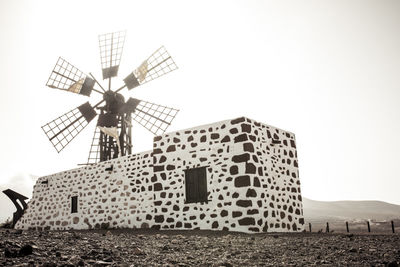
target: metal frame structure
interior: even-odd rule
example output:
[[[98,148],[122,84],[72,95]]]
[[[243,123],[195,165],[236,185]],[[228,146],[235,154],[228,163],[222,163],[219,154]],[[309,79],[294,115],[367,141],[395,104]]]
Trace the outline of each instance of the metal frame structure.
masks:
[[[124,79],[124,85],[114,90],[111,89],[111,79],[117,76],[125,40],[125,31],[104,34],[99,36],[100,55],[103,79],[108,79],[108,91],[99,83],[93,75],[89,73],[90,77],[68,62],[60,57],[57,62],[46,84],[50,87],[83,95],[90,97],[92,90],[102,95],[103,99],[94,106],[87,102],[46,124],[42,128],[48,138],[59,153],[99,114],[97,124],[93,137],[88,158],[88,165],[107,160],[132,153],[132,119],[154,134],[159,135],[165,132],[177,114],[179,110],[137,99],[131,97],[125,102],[124,98],[119,92],[125,88],[131,89],[155,79],[177,69],[176,64],[163,46],[158,49],[137,68]],[[96,84],[99,88],[95,88]]]
[[[13,213],[12,229],[14,227],[17,222],[22,216],[24,212],[27,208],[27,205],[25,201],[25,200],[29,199],[27,197],[20,194],[10,189],[7,189],[3,191],[4,194],[8,196],[15,206],[17,210]]]

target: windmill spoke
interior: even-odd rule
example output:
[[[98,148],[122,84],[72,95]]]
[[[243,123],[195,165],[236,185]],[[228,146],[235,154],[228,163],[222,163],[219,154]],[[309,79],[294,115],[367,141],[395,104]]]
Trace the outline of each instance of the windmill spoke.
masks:
[[[104,94],[106,91],[103,87],[92,74],[93,73],[89,73],[89,74],[95,82],[97,85],[98,83],[98,86],[103,90]],[[97,92],[99,92],[98,90]]]

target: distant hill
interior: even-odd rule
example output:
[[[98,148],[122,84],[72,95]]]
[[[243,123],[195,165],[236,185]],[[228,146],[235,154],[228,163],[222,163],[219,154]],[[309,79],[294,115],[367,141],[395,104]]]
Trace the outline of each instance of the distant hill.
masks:
[[[306,221],[324,221],[347,220],[351,221],[360,220],[383,220],[400,219],[400,205],[396,205],[381,201],[317,201],[305,198],[303,198],[303,208],[304,216]]]

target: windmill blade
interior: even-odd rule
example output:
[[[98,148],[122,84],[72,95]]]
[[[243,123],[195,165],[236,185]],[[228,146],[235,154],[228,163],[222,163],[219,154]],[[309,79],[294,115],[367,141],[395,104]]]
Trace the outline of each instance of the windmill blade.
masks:
[[[177,114],[179,110],[159,105],[141,100],[130,98],[124,105],[121,109],[122,112],[131,113],[132,111],[132,117],[133,119],[155,135],[160,135],[164,133],[171,123]]]
[[[128,100],[119,110],[120,113],[133,113],[141,101],[142,100],[140,100],[133,98],[129,98]]]
[[[124,79],[125,85],[130,89],[138,86],[155,79],[177,69],[177,67],[175,63],[163,45],[157,50],[136,69]]]
[[[89,77],[77,68],[65,60],[63,58],[59,57],[55,66],[46,84],[48,86],[51,88],[55,88],[87,96],[90,96],[91,92],[93,89],[95,82],[93,79]]]
[[[42,128],[46,135],[53,145],[58,153],[73,140],[88,124],[97,114],[93,107],[87,102],[59,117],[43,126]]]
[[[121,32],[116,32],[99,35],[99,43],[101,63],[103,79],[105,79],[117,76],[124,45],[126,31],[119,31]]]

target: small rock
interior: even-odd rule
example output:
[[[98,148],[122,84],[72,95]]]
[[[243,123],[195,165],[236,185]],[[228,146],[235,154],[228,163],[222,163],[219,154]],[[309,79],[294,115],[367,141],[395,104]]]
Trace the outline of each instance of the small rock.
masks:
[[[25,245],[20,249],[19,254],[21,256],[26,256],[32,254],[33,250],[33,247],[31,245],[27,244],[28,245]]]
[[[107,257],[103,259],[103,261],[108,262],[113,262],[113,259],[111,257]]]
[[[349,252],[357,252],[357,249],[353,248],[351,248],[350,247]]]
[[[390,262],[385,266],[390,267],[398,267],[399,266],[397,262],[395,261],[391,261],[393,262]]]
[[[96,250],[91,250],[88,254],[88,255],[93,256],[98,255],[100,252]]]
[[[145,255],[145,252],[139,248],[134,248],[132,253],[135,255]]]
[[[6,247],[5,250],[4,254],[6,258],[10,258],[17,257],[17,252],[14,250],[10,250],[10,249]]]
[[[99,260],[95,262],[94,266],[105,266],[113,264],[112,262],[107,262],[100,260]]]

